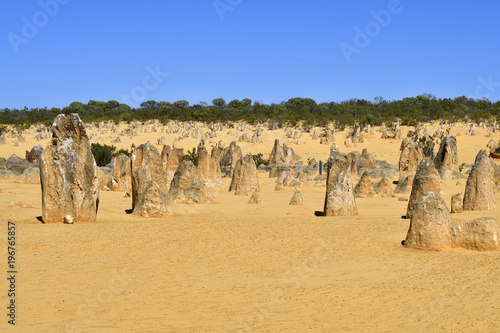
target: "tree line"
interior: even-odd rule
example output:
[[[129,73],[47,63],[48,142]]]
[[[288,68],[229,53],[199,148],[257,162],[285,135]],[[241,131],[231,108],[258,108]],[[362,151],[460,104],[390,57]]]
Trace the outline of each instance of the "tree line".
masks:
[[[441,99],[429,94],[424,94],[418,96],[389,101],[377,96],[373,102],[363,99],[352,99],[340,102],[330,102],[318,103],[310,98],[292,98],[285,102],[266,104],[248,99],[233,100],[228,103],[222,98],[213,99],[211,105],[203,101],[193,105],[183,99],[172,103],[164,101],[160,102],[152,100],[141,103],[140,107],[134,108],[114,100],[108,102],[91,100],[87,103],[74,102],[63,108],[0,109],[0,124],[13,124],[24,129],[34,124],[50,125],[58,114],[78,113],[84,122],[114,121],[119,122],[143,121],[154,119],[161,121],[175,120],[184,121],[245,121],[252,124],[257,122],[282,125],[323,126],[333,122],[340,128],[348,126],[369,124],[377,126],[383,123],[389,124],[398,120],[402,125],[412,125],[433,120],[443,120],[451,122],[462,121],[470,121],[478,123],[482,121],[494,122],[500,120],[500,101],[492,102],[486,99],[474,99],[463,96],[452,99],[448,98]]]

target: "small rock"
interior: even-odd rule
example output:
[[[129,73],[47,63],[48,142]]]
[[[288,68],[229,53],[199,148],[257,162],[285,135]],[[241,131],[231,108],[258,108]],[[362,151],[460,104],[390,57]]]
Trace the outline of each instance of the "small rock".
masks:
[[[451,197],[451,213],[462,213],[463,211],[463,199],[462,192],[459,192]]]
[[[301,194],[300,191],[297,190],[291,199],[289,203],[289,205],[303,205],[303,199]]]
[[[69,224],[73,224],[74,222],[74,218],[70,215],[65,215],[63,219],[63,223]]]
[[[248,202],[248,204],[262,204],[262,200],[260,196],[260,192],[256,190],[255,190],[251,196]]]
[[[28,203],[16,201],[12,201],[9,206],[10,207],[14,207],[29,208],[33,208],[33,205],[32,205]]]

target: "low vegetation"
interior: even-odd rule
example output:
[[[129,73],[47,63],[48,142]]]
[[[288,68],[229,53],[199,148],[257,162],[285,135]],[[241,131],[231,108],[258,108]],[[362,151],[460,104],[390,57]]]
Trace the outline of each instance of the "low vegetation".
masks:
[[[189,150],[187,150],[187,154],[185,154],[181,157],[180,162],[184,161],[185,160],[189,160],[196,166],[198,162],[198,158],[199,156],[197,151],[196,148],[193,147],[191,151]]]
[[[265,104],[246,98],[242,100],[234,100],[228,103],[222,98],[213,99],[212,105],[203,102],[193,105],[184,100],[172,102],[145,101],[137,109],[113,100],[107,102],[90,100],[88,103],[74,102],[63,108],[0,109],[0,124],[13,124],[25,129],[33,124],[41,124],[50,125],[58,114],[78,113],[85,123],[111,120],[116,122],[145,121],[149,119],[191,121],[245,121],[252,124],[258,122],[282,125],[301,125],[307,128],[314,126],[325,126],[333,121],[339,129],[348,126],[369,124],[374,125],[389,124],[398,120],[404,125],[414,125],[432,120],[443,120],[451,122],[462,121],[472,121],[477,123],[481,121],[500,121],[500,101],[492,102],[486,99],[474,99],[463,96],[452,99],[448,98],[438,99],[429,94],[390,101],[385,100],[381,97],[376,97],[374,102],[363,99],[352,99],[340,102],[327,102],[319,103],[309,98],[292,98],[285,102]]]
[[[267,165],[269,165],[269,161],[267,158],[267,160],[263,158],[263,154],[261,153],[257,153],[259,154],[254,154],[252,155],[255,163],[257,167],[262,164]]]
[[[107,145],[106,144],[92,143],[91,146],[91,150],[97,165],[100,166],[105,166],[110,163],[114,152],[116,149],[116,147]]]
[[[128,156],[129,157],[131,156],[131,152],[128,151],[128,149],[121,149],[112,154],[113,157],[115,157],[121,154],[124,154]]]

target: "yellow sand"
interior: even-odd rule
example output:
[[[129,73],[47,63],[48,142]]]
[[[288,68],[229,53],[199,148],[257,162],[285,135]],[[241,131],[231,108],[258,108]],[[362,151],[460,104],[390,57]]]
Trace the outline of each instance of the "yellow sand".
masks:
[[[0,243],[4,273],[7,269],[7,220],[15,222],[17,230],[16,327],[7,325],[8,285],[5,277],[0,284],[1,332],[335,332],[339,331],[426,332],[496,332],[500,331],[499,296],[500,252],[477,252],[465,250],[425,252],[406,249],[401,246],[410,222],[400,218],[405,214],[407,203],[393,198],[356,199],[360,215],[356,217],[316,217],[314,213],[323,209],[325,188],[306,185],[300,189],[304,199],[304,206],[288,206],[294,190],[274,191],[274,180],[261,173],[259,177],[263,205],[247,205],[248,197],[227,193],[230,180],[213,189],[219,203],[214,205],[174,205],[175,217],[161,219],[145,219],[125,213],[131,206],[131,199],[118,192],[101,192],[98,220],[94,223],[58,224],[43,224],[36,218],[41,216],[41,185],[16,183],[10,179],[0,179],[1,236]],[[382,140],[379,132],[365,136],[368,142],[346,149],[343,144],[345,133],[336,133],[336,142],[343,153],[368,148],[376,157],[397,165],[400,140]],[[477,152],[490,140],[485,129],[479,129],[476,137],[465,136],[466,128],[456,125],[450,134],[463,133],[458,138],[459,162],[472,163]],[[330,149],[304,132],[302,145],[291,145],[305,161],[309,157],[326,160]],[[239,143],[244,152],[270,154],[275,137],[285,142],[284,130],[263,132],[264,144]],[[24,152],[39,143],[45,147],[48,140],[36,142],[33,135],[26,135],[26,141],[15,148],[11,137],[5,145],[0,145],[0,156],[7,158],[13,153],[24,158]],[[117,148],[129,148],[132,141],[137,145],[149,140],[153,144],[161,135],[169,145],[178,134],[167,135],[159,132],[140,134],[132,140],[124,136]],[[444,198],[448,204],[451,195],[464,190],[466,181],[444,181]],[[460,222],[483,216],[500,217],[497,211],[471,212],[454,215],[455,222]],[[188,138],[178,142],[177,146],[190,149],[198,144],[199,139]],[[8,208],[12,200],[32,203],[34,208]],[[223,131],[215,140],[227,145],[235,138]],[[108,144],[117,134],[107,133],[102,141]],[[492,138],[500,140],[500,133],[494,133]]]

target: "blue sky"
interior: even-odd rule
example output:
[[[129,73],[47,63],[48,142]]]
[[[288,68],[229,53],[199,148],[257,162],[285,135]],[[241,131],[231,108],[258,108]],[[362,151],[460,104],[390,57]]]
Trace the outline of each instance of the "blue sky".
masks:
[[[20,1],[6,1],[0,14],[0,46],[1,52],[0,107],[18,108],[29,107],[63,107],[74,101],[115,100],[137,107],[143,100],[174,101],[184,99],[193,104],[222,97],[228,101],[246,98],[267,103],[286,101],[293,97],[310,97],[318,102],[341,101],[353,98],[372,100],[378,95],[390,100],[430,93],[440,98],[464,96],[500,100],[500,1],[374,0],[370,1],[222,0],[160,1],[24,0]]]

